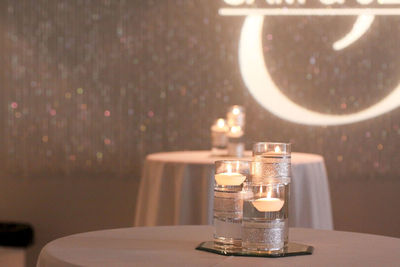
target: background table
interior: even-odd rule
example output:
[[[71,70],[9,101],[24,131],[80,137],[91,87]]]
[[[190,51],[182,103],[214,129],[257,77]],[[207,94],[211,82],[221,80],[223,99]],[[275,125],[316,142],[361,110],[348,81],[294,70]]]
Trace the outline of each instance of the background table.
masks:
[[[179,151],[151,154],[147,156],[144,167],[138,194],[134,226],[179,225],[212,224],[213,206],[214,161],[230,158],[212,157],[210,151]],[[328,180],[323,157],[315,154],[292,153],[292,175],[289,225],[295,227],[307,227],[321,229],[333,229],[332,215]],[[250,159],[251,152],[247,151],[245,159]]]
[[[353,266],[398,266],[400,259],[400,239],[367,234],[322,230],[294,228],[290,229],[289,237],[290,241],[314,246],[314,253],[309,255],[281,258],[262,258],[223,256],[194,249],[201,242],[212,238],[213,226],[170,226],[168,227],[140,227],[91,232],[62,238],[47,244],[42,250],[36,267],[98,266]]]

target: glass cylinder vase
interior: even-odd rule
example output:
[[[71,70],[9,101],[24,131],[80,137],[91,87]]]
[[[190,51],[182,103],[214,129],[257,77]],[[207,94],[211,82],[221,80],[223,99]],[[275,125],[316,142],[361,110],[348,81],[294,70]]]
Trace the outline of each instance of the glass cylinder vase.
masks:
[[[258,162],[258,164],[253,164],[252,168],[252,176],[253,180],[255,179],[270,178],[287,177],[291,177],[291,144],[287,143],[267,142],[260,142],[253,145],[253,161]]]
[[[214,223],[215,227],[214,238],[214,244],[217,246],[226,248],[233,247],[241,247],[241,227],[243,211],[243,202],[244,194],[242,190],[243,184],[248,178],[249,172],[250,162],[246,161],[230,160],[232,161],[215,161],[215,175],[214,198]]]
[[[291,149],[290,144],[282,143],[270,143],[264,142],[255,144],[253,148],[253,160],[251,163],[249,182],[245,184],[244,189],[245,195],[247,196],[243,203],[242,236],[242,245],[244,250],[255,251],[266,251],[272,254],[282,252],[288,244],[288,229],[289,205],[291,174]]]
[[[228,138],[227,134],[229,130],[229,128],[227,124],[225,119],[221,118],[218,118],[211,127],[211,140],[212,148],[211,152],[213,156],[222,156],[227,155],[227,150]]]
[[[243,157],[244,155],[245,148],[244,139],[244,134],[243,130],[241,126],[231,126],[227,134],[228,138],[228,142],[227,147],[228,156],[237,157]]]
[[[245,114],[245,110],[243,106],[235,105],[234,105],[230,107],[229,108],[227,112],[227,122],[229,127],[235,126],[239,126],[243,128],[244,128],[245,124],[245,119],[246,115]]]
[[[245,251],[267,251],[273,253],[281,253],[288,244],[288,222],[289,200],[289,183],[281,183],[273,180],[263,183],[246,183],[244,190],[247,196],[243,203],[242,234],[242,245]]]

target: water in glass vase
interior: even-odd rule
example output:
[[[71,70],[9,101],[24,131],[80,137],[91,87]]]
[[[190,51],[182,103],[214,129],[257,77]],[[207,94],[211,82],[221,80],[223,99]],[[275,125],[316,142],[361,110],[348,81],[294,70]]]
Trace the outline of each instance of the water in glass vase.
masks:
[[[241,192],[241,186],[235,186],[238,188],[232,187],[228,190],[225,189],[220,191],[216,188],[214,191],[214,226],[215,224],[214,241],[216,246],[227,247],[241,247],[241,227],[243,211],[242,209],[243,201],[243,192]]]

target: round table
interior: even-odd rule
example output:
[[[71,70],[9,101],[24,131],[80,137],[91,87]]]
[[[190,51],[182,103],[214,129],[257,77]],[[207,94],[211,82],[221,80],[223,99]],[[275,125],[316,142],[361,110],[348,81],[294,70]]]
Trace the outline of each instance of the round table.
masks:
[[[151,154],[146,157],[140,184],[135,215],[134,226],[184,225],[212,224],[213,208],[214,162],[218,160],[233,159],[238,158],[220,157],[213,157],[210,151],[178,151]],[[292,153],[292,174],[289,225],[293,227],[306,227],[333,230],[333,223],[328,180],[323,157],[319,155],[300,153]],[[251,151],[246,151],[244,159],[251,160]]]
[[[69,236],[51,242],[44,247],[39,256],[37,267],[98,266],[353,266],[398,266],[400,259],[400,239],[375,235],[346,232],[297,228],[290,228],[289,241],[310,245],[314,247],[313,255],[308,255],[277,258],[267,258],[224,256],[202,251],[194,250],[200,242],[212,239],[213,226],[165,226],[163,227],[139,227],[91,232]]]

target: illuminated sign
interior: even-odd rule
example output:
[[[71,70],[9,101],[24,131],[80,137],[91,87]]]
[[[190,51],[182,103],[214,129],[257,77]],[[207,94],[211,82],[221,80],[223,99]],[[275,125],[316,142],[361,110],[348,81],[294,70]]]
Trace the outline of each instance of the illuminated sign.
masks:
[[[388,5],[400,5],[400,0],[357,0],[359,7],[355,8],[333,8],[327,5],[342,5],[345,0],[320,0],[321,8],[297,8],[305,4],[305,0],[264,0],[266,5],[272,8],[253,8],[249,5],[254,4],[255,0],[223,0],[229,7],[219,9],[219,14],[223,16],[246,16],[241,32],[239,44],[239,59],[240,69],[245,85],[253,96],[263,107],[282,119],[297,123],[311,125],[335,125],[348,124],[370,119],[393,110],[400,106],[400,83],[395,87],[392,92],[375,104],[363,110],[354,113],[343,115],[334,115],[317,112],[307,109],[294,102],[281,92],[272,79],[265,64],[262,41],[262,32],[264,20],[264,16],[358,16],[350,32],[332,44],[332,50],[338,51],[350,46],[367,32],[374,20],[375,16],[395,16],[400,15],[400,8],[384,7]],[[373,8],[367,6],[373,3],[383,7]],[[278,6],[282,4],[286,4],[284,8]]]

